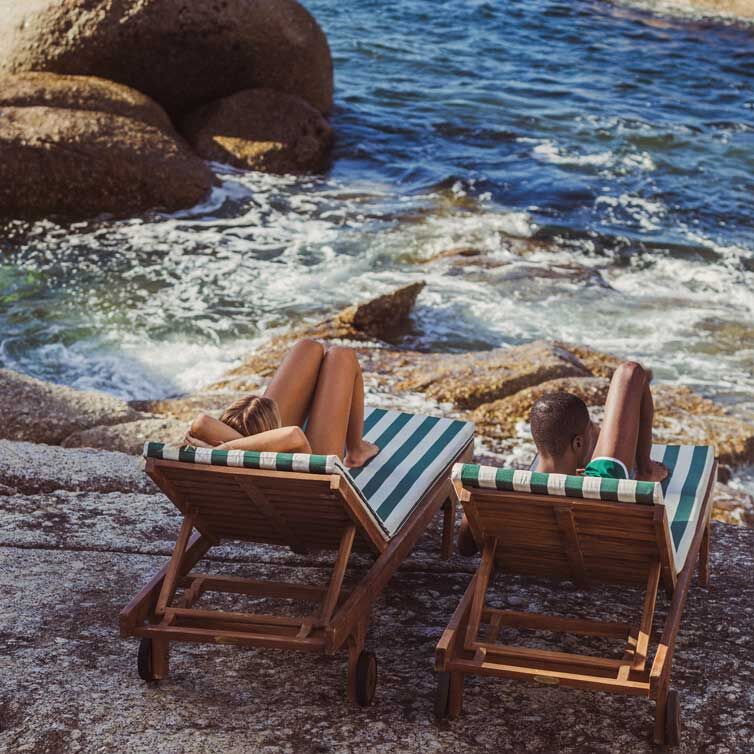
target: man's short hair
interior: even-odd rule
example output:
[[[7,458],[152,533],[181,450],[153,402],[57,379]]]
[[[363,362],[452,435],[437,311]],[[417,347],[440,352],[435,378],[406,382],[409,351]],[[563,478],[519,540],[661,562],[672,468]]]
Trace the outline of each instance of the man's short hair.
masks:
[[[563,455],[576,435],[585,433],[590,419],[586,404],[575,395],[561,391],[546,394],[539,398],[532,407],[530,415],[530,423],[533,439],[539,451],[551,457],[559,458]]]

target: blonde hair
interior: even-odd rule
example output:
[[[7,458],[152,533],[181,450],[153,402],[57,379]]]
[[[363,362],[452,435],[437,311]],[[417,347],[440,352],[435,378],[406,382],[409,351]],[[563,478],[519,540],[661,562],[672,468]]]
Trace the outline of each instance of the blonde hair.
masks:
[[[237,400],[226,409],[220,418],[221,421],[244,436],[250,436],[262,432],[282,427],[282,422],[277,404],[273,399],[254,395],[250,395]]]

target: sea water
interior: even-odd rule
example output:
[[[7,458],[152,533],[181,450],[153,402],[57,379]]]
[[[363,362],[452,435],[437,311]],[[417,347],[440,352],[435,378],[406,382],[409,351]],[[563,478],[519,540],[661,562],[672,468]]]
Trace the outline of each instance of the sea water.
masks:
[[[199,388],[221,375],[269,335],[412,281],[427,280],[406,342],[416,348],[448,352],[504,346],[546,337],[581,343],[647,362],[659,380],[686,384],[742,413],[754,408],[754,27],[741,23],[657,15],[631,6],[598,1],[364,0],[307,2],[329,37],[334,59],[336,96],[331,120],[338,138],[331,170],[320,177],[275,177],[214,166],[221,183],[200,207],[171,215],[60,225],[50,221],[5,225],[0,243],[0,365],[53,381],[132,398],[160,397]],[[485,255],[485,264],[457,265],[433,256],[456,247],[474,247]]]

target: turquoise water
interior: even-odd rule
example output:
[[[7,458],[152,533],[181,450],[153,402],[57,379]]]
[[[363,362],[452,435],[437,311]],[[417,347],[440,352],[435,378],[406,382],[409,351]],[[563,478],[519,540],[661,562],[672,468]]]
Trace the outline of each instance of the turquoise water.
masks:
[[[236,172],[217,164],[222,183],[203,206],[176,215],[60,226],[50,222],[6,227],[0,260],[0,364],[54,381],[141,398],[200,388],[245,355],[264,335],[410,281],[426,279],[409,342],[416,347],[450,351],[518,343],[541,337],[557,337],[647,360],[661,380],[684,382],[741,410],[754,408],[754,224],[754,29],[748,25],[659,16],[608,2],[364,2],[319,2],[307,3],[331,39],[336,75],[336,106],[331,118],[338,136],[334,165],[328,175],[299,179]],[[486,253],[491,264],[458,266],[429,258],[456,246],[472,246]]]

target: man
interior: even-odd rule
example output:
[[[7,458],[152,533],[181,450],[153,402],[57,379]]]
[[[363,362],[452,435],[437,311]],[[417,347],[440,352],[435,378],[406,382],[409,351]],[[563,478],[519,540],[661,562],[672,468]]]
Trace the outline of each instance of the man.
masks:
[[[603,423],[601,429],[591,421],[586,405],[579,397],[566,392],[548,393],[536,401],[531,410],[530,423],[532,434],[538,453],[536,471],[572,475],[579,473],[589,476],[617,479],[629,479],[633,469],[637,480],[660,482],[668,475],[668,468],[650,458],[654,406],[649,384],[651,375],[637,362],[627,362],[620,365],[613,374],[605,405]],[[458,547],[461,554],[472,555],[477,547],[464,516],[459,533]]]

